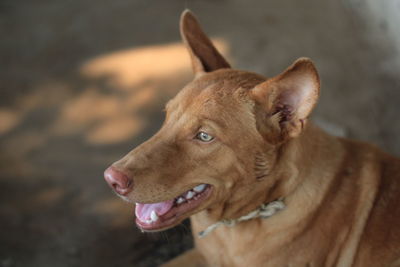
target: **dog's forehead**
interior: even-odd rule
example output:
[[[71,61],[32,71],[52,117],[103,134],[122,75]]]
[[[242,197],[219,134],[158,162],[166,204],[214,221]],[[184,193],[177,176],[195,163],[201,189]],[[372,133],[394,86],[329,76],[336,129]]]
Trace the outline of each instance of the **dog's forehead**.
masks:
[[[203,91],[209,88],[209,87],[213,87],[215,92],[221,93],[229,95],[235,91],[239,88],[247,89],[249,90],[258,84],[266,80],[266,78],[262,76],[255,73],[243,71],[232,69],[222,69],[213,72],[204,74],[197,79],[192,82],[192,86],[197,87],[198,91]]]
[[[261,83],[267,79],[260,75],[254,73],[230,69],[224,69],[205,74],[191,82],[180,91],[167,105],[167,110],[185,110],[189,107],[202,107],[211,109],[219,104],[231,101],[234,94],[238,89],[246,90],[250,90],[260,83]]]

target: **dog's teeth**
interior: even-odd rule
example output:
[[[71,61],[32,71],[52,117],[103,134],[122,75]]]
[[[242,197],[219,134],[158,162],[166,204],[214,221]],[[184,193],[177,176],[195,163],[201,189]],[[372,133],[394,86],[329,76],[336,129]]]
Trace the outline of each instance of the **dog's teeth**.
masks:
[[[153,210],[150,215],[150,217],[152,222],[156,222],[159,218],[156,212]]]
[[[186,199],[190,199],[194,197],[193,196],[196,194],[192,191],[188,191],[186,195]]]
[[[179,197],[176,202],[178,204],[180,204],[184,202],[185,200],[185,198],[181,197]]]
[[[206,185],[205,184],[201,184],[193,188],[194,191],[198,193],[203,192],[206,187]]]

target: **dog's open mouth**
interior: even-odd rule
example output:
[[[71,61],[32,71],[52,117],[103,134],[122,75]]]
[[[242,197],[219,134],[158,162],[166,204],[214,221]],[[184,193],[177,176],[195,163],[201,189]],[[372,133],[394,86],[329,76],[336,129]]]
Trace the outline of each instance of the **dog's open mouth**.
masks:
[[[211,190],[211,186],[206,184],[200,184],[182,194],[174,199],[165,201],[163,202],[147,204],[141,203],[136,203],[135,211],[136,219],[136,223],[142,230],[149,231],[154,231],[166,229],[176,224],[181,219],[183,215],[195,209],[205,200],[210,196]]]

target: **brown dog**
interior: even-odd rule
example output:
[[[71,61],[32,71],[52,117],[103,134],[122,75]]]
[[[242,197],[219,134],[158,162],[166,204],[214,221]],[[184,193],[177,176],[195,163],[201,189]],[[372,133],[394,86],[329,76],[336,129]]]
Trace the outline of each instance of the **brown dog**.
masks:
[[[174,226],[190,216],[195,240],[195,248],[167,264],[171,266],[400,266],[400,160],[381,151],[372,145],[330,136],[307,121],[319,95],[319,78],[313,63],[307,58],[299,59],[282,74],[269,79],[254,73],[233,70],[212,44],[190,12],[185,10],[181,19],[181,34],[191,56],[195,79],[184,88],[166,106],[167,115],[164,124],[157,134],[108,168],[105,173],[106,180],[123,199],[136,203],[136,223],[143,231],[160,231]],[[207,237],[201,238],[197,235],[200,231]]]

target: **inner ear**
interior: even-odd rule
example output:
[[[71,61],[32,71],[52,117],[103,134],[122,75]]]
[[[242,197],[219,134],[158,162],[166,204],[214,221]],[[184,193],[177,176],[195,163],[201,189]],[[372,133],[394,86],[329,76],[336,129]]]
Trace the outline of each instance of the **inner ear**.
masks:
[[[295,116],[300,119],[305,119],[311,112],[316,103],[319,96],[320,83],[317,72],[312,62],[307,59],[300,59],[293,64],[290,68],[280,75],[274,80],[276,93],[277,96],[274,100],[275,109],[283,109],[283,113],[289,113],[293,116]]]
[[[256,102],[262,106],[267,117],[279,126],[282,133],[290,137],[297,136],[304,127],[307,119],[318,100],[319,95],[320,83],[317,71],[312,62],[306,58],[299,59],[285,71],[281,74],[255,87],[251,93]]]
[[[181,35],[183,40],[185,44],[188,49],[191,59],[192,63],[192,67],[195,74],[214,71],[215,70],[223,68],[230,68],[230,65],[218,51],[204,32],[201,27],[194,15],[188,10],[186,10],[181,14],[180,27]]]

